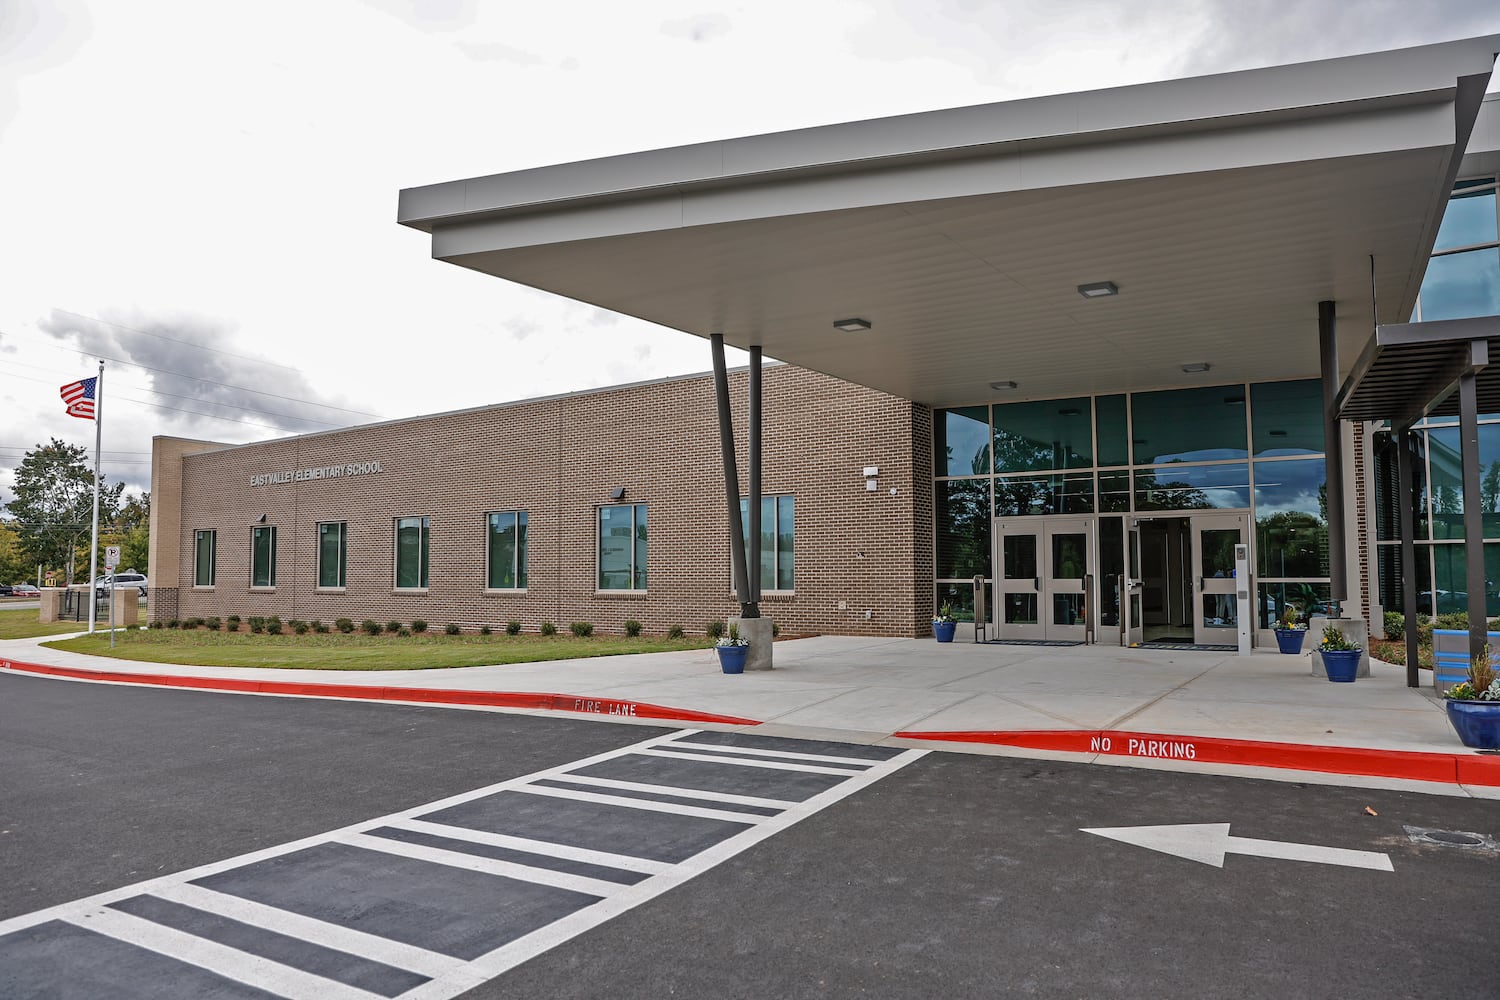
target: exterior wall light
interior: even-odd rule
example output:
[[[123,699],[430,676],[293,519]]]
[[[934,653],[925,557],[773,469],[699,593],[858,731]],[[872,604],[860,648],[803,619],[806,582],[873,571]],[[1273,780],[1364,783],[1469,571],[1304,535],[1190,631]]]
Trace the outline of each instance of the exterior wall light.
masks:
[[[617,487],[612,490],[610,494],[611,499],[616,500],[620,500],[624,499],[626,491],[624,487]]]
[[[1078,285],[1077,290],[1080,295],[1087,299],[1099,298],[1113,296],[1118,294],[1118,288],[1113,282],[1105,281]]]
[[[866,331],[872,329],[872,324],[868,321],[861,318],[849,318],[835,321],[832,326],[844,332],[853,333]]]
[[[1013,390],[1018,387],[1018,383],[1012,380],[1006,380],[1004,381],[994,381],[989,384],[991,389],[996,390]]]
[[[1188,374],[1208,372],[1212,366],[1206,362],[1197,362],[1195,363],[1187,363],[1181,365],[1181,371]]]

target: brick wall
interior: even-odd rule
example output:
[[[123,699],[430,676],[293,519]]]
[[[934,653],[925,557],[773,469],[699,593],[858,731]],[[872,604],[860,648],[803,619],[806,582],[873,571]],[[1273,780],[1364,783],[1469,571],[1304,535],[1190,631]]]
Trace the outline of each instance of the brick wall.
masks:
[[[600,632],[617,632],[632,617],[657,634],[677,624],[692,632],[738,611],[731,585],[726,504],[712,378],[695,376],[375,425],[182,456],[177,616],[276,614],[285,619],[426,619],[433,629],[455,622],[468,629],[518,620],[532,632],[541,622],[591,621]],[[764,595],[764,611],[790,632],[913,636],[928,632],[932,598],[931,412],[904,400],[795,367],[775,365],[764,369],[763,493],[795,495],[795,593]],[[648,590],[638,595],[596,592],[596,509],[623,486],[626,502],[649,506]],[[486,512],[515,509],[528,511],[528,587],[525,593],[486,593]],[[430,517],[430,586],[423,594],[393,588],[393,522],[398,516]],[[347,586],[342,592],[317,589],[316,540],[320,521],[349,522]],[[278,530],[278,580],[274,590],[250,589],[250,532],[261,515]],[[251,486],[251,477],[290,470],[378,461],[380,473]],[[217,583],[213,589],[192,588],[193,532],[218,530]],[[743,496],[747,482],[745,372],[730,377]],[[868,491],[862,470],[878,465],[877,490]]]

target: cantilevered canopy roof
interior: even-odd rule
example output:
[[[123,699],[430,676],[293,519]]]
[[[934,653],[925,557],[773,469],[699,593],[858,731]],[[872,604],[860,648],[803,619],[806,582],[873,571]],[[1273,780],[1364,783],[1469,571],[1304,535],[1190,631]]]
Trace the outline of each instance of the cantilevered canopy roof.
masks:
[[[1337,301],[1344,357],[1362,348],[1376,322],[1403,323],[1411,312],[1441,216],[1500,44],[1497,36],[1305,64],[888,118],[653,151],[403,190],[398,221],[431,234],[433,255],[439,259],[698,335],[720,332],[736,347],[760,344],[770,356],[933,405],[954,405],[996,398],[991,381],[1016,381],[1015,398],[1317,374],[1317,302]],[[1119,294],[1085,300],[1077,286],[1112,281]],[[831,324],[845,318],[864,318],[873,328],[846,334]],[[1182,364],[1210,363],[1205,374],[1184,377]],[[1371,256],[1380,316],[1371,315]]]
[[[1474,373],[1478,413],[1500,413],[1500,316],[1380,326],[1358,359],[1335,403],[1340,417],[1349,420],[1390,420],[1395,427],[1405,426],[1425,416],[1459,416],[1458,381],[1463,374]]]

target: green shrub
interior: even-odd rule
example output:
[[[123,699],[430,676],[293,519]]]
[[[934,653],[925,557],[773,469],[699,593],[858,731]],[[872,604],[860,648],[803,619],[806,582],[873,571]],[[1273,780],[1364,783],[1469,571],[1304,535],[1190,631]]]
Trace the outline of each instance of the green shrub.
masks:
[[[163,622],[159,620],[154,620],[150,622],[148,627],[152,629],[161,629],[163,626]]]
[[[459,635],[461,632],[460,626],[454,623],[450,623],[445,628],[445,634],[451,636]]]
[[[683,627],[679,625],[673,625],[668,632],[668,639],[681,639],[685,638],[685,633]]]
[[[540,634],[544,636],[554,636],[556,633],[556,627],[550,622],[543,622],[540,627]]]
[[[522,628],[522,624],[518,621],[513,620],[508,622],[505,628],[506,634],[513,636],[521,634]]]
[[[481,625],[480,632],[481,636],[488,636],[492,635],[492,628],[487,624]]]
[[[221,619],[217,616],[210,616],[203,622],[208,629],[215,631],[219,630],[221,626]]]
[[[259,616],[251,616],[248,620],[249,629],[252,634],[263,634],[266,628],[265,619]]]
[[[428,623],[424,620],[419,619],[412,621],[411,630],[414,633],[421,633],[426,631],[428,627]]]
[[[632,637],[639,637],[643,628],[639,621],[631,619],[624,622],[624,629],[627,636]]]
[[[1466,611],[1460,611],[1437,615],[1433,623],[1435,628],[1445,630],[1467,630],[1469,626],[1468,615]]]
[[[282,634],[283,628],[283,624],[279,616],[272,616],[266,618],[265,625],[266,630],[269,634],[276,635]]]
[[[374,636],[379,634],[383,631],[382,627],[379,623],[369,619],[365,619],[360,626],[361,630],[367,634]]]
[[[165,627],[171,629],[178,629],[180,626],[180,621],[174,618],[167,621]]]
[[[403,626],[401,622],[394,620],[390,620],[385,627],[386,631],[393,633],[399,633]]]
[[[350,618],[341,617],[336,619],[335,626],[341,633],[348,634],[353,632],[355,628],[354,624]]]
[[[195,629],[199,627],[204,623],[204,619],[199,617],[194,617],[185,620],[181,623],[183,628],[191,629]]]
[[[403,637],[411,637],[413,633],[408,627],[400,627],[397,631],[398,636]]]
[[[328,626],[319,620],[314,620],[309,623],[314,633],[319,634],[326,634],[330,632],[330,630]]]
[[[1384,638],[1388,640],[1399,640],[1404,637],[1405,617],[1401,612],[1385,611],[1383,617]]]
[[[310,629],[309,625],[305,622],[301,621],[296,621],[291,626],[296,635],[304,635],[308,633]]]
[[[575,637],[581,638],[590,637],[593,633],[593,624],[586,622],[573,622],[570,626],[570,630]]]
[[[773,620],[771,630],[773,638],[779,636],[779,624]]]
[[[726,625],[724,621],[716,619],[717,620],[710,621],[706,627],[705,631],[708,638],[717,640],[726,634]]]
[[[229,615],[226,620],[227,627],[229,631],[237,631],[242,621],[241,617],[237,615]]]

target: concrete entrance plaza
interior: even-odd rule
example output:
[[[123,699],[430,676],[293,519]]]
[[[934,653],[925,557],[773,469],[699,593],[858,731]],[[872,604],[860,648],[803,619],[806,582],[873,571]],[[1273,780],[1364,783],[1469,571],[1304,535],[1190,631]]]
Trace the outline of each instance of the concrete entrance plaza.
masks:
[[[118,679],[292,693],[291,686],[339,685],[338,692],[300,686],[300,693],[407,701],[441,701],[457,692],[475,693],[474,706],[595,714],[626,722],[678,721],[718,729],[750,728],[761,734],[936,748],[1345,783],[1393,783],[1500,798],[1500,758],[1463,749],[1447,723],[1441,703],[1426,689],[1407,689],[1403,668],[1374,662],[1371,675],[1351,684],[1334,684],[1312,674],[1308,656],[1086,646],[1056,647],[828,636],[777,642],[774,672],[721,675],[712,650],[433,670],[369,672],[188,667],[91,657],[44,648],[41,639],[0,641],[0,664],[106,672]]]

